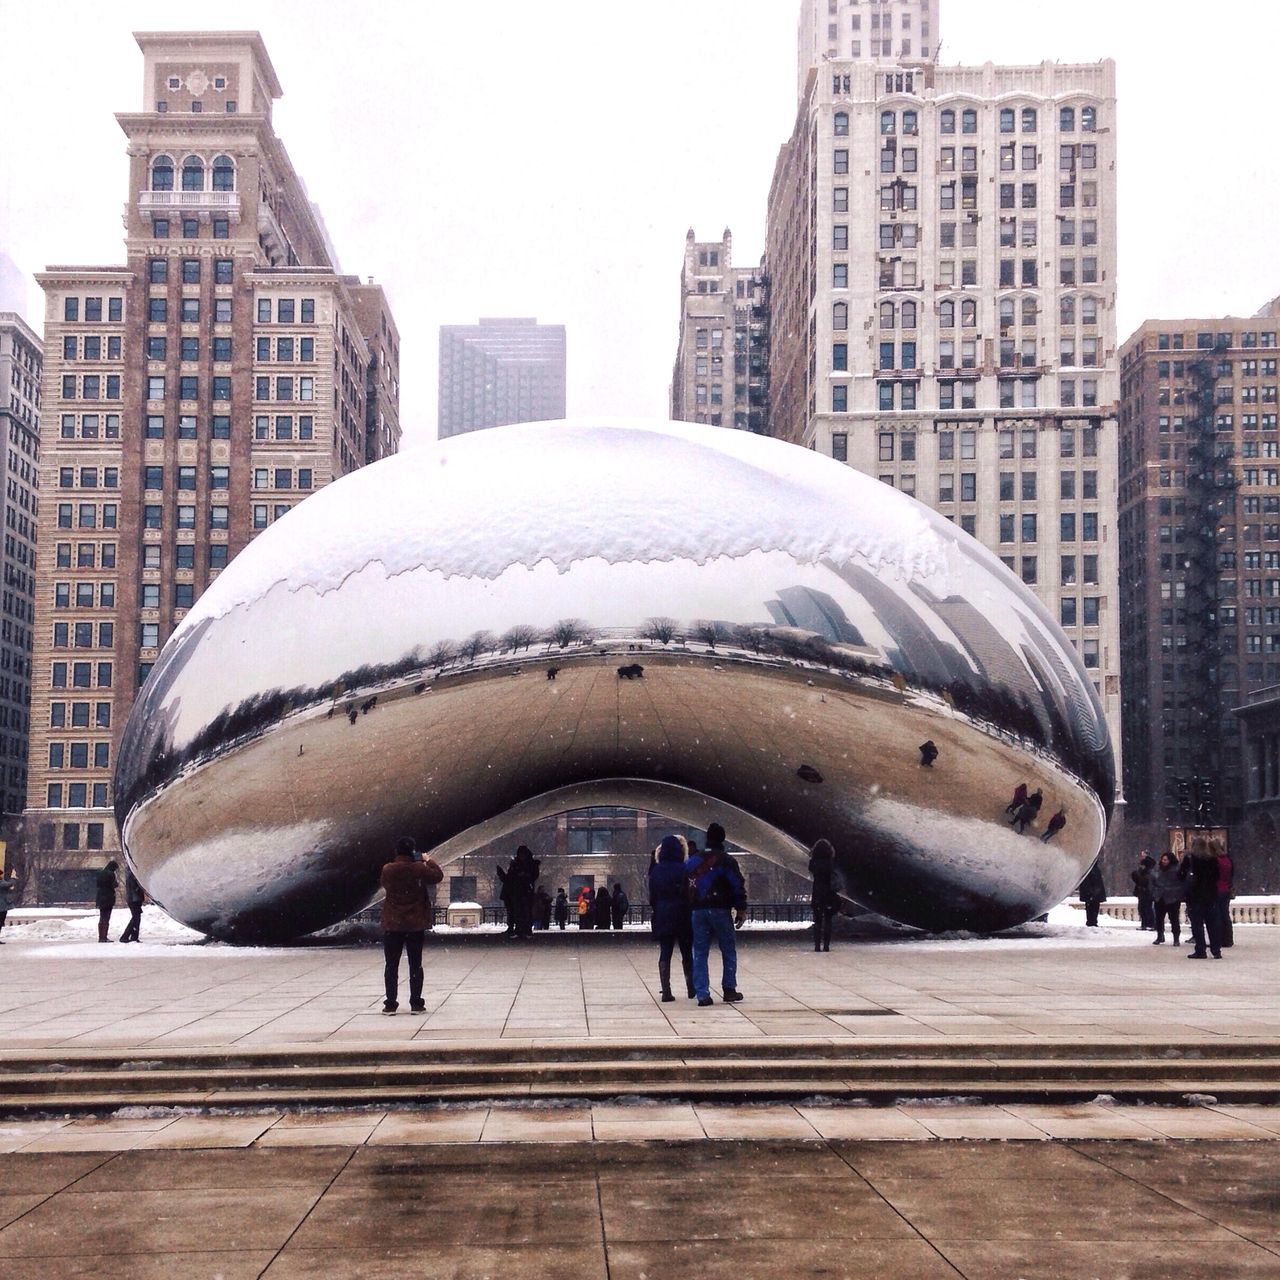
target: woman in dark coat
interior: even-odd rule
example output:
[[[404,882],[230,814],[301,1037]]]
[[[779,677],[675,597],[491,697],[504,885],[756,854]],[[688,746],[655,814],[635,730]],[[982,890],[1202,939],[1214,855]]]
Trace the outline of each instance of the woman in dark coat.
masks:
[[[629,900],[621,884],[615,884],[611,900],[612,927],[616,930],[623,929],[626,916],[629,909]]]
[[[834,885],[834,851],[830,842],[820,838],[812,848],[809,863],[809,870],[813,880],[811,897],[814,925],[814,950],[829,952],[832,922],[837,906],[837,897]]]
[[[656,860],[649,868],[649,900],[652,911],[651,929],[660,946],[658,966],[662,1002],[674,1001],[670,983],[671,960],[675,947],[679,945],[688,996],[693,997],[695,992],[692,980],[692,933],[691,912],[686,891],[686,868],[687,846],[683,837],[669,834],[658,846]]]
[[[1099,863],[1096,861],[1080,883],[1078,891],[1080,899],[1085,906],[1086,926],[1097,927],[1100,905],[1107,900],[1106,888]]]
[[[109,941],[108,933],[111,914],[116,903],[117,889],[117,871],[118,865],[115,860],[111,860],[96,874],[95,903],[99,913],[98,934],[98,941],[103,944]]]
[[[611,926],[612,898],[606,886],[602,885],[596,891],[594,902],[594,922],[596,930],[609,930]]]
[[[1155,924],[1157,935],[1153,945],[1163,944],[1165,937],[1165,922],[1169,924],[1173,945],[1179,945],[1181,928],[1180,907],[1184,894],[1184,884],[1179,875],[1179,866],[1175,857],[1167,852],[1161,854],[1156,868],[1152,871],[1150,879]]]
[[[528,938],[532,936],[535,887],[540,871],[540,861],[534,858],[531,849],[521,844],[503,876],[504,893],[512,929],[516,938]]]

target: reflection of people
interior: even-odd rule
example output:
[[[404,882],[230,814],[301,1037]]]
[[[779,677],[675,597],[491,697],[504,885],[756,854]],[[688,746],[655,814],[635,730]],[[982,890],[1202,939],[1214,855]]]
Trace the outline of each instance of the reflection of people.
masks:
[[[1046,843],[1065,827],[1067,821],[1064,809],[1059,809],[1050,819],[1044,832],[1040,837],[1041,842]]]
[[[920,757],[920,764],[924,767],[931,767],[938,756],[940,752],[932,740],[928,740],[919,747]]]
[[[629,909],[629,900],[620,882],[614,886],[611,902],[612,927],[616,930],[623,929],[626,916]]]
[[[611,926],[612,898],[606,885],[601,885],[596,892],[594,902],[594,926],[596,930],[609,930]]]
[[[669,1002],[675,999],[671,989],[671,962],[675,947],[679,946],[688,996],[695,996],[692,974],[692,928],[690,908],[686,891],[686,841],[680,835],[667,835],[658,845],[655,859],[648,872],[649,899],[652,910],[651,930],[660,947],[658,967],[662,1002]]]
[[[1023,782],[1018,784],[1014,792],[1012,799],[1005,809],[1006,814],[1014,814],[1027,802],[1028,794],[1027,784]]]
[[[424,1011],[422,953],[425,931],[431,928],[433,911],[430,898],[430,887],[443,879],[442,869],[431,859],[415,860],[415,843],[409,836],[398,839],[394,860],[383,865],[380,880],[384,893],[380,922],[384,935],[384,1014],[394,1015],[398,1007],[398,969],[401,955],[407,953],[411,1012],[417,1014]]]
[[[713,937],[721,951],[723,1000],[730,1004],[743,998],[736,985],[736,952],[735,923],[740,926],[745,921],[746,901],[745,882],[737,863],[725,850],[725,831],[719,823],[711,823],[706,832],[706,851],[698,863],[689,870],[692,910],[694,984],[700,1007],[713,1004],[710,994],[708,962],[711,942]]]
[[[1029,802],[1021,805],[1011,821],[1020,835],[1027,826],[1034,823],[1036,815],[1036,809]]]
[[[1164,941],[1166,920],[1169,924],[1173,946],[1180,943],[1180,905],[1183,898],[1183,883],[1179,876],[1178,861],[1169,853],[1162,853],[1150,879],[1155,925],[1157,936],[1152,945],[1161,945]]]
[[[561,886],[558,890],[554,903],[554,917],[559,930],[563,931],[566,927],[569,914],[569,905],[565,889]]]
[[[1079,896],[1085,907],[1086,923],[1087,927],[1097,927],[1100,905],[1108,899],[1099,861],[1096,860],[1081,882],[1078,890]]]
[[[820,838],[812,848],[808,868],[813,879],[811,898],[814,927],[814,951],[829,952],[833,917],[837,906],[837,900],[834,884],[834,850],[830,842]]]
[[[577,900],[577,922],[580,930],[592,928],[593,919],[593,896],[590,886],[584,885],[579,890]]]
[[[145,892],[130,868],[126,866],[125,887],[125,901],[130,913],[130,920],[119,941],[123,943],[140,941],[140,927],[142,910],[145,900]]]
[[[98,942],[104,943],[109,941],[108,933],[111,914],[116,902],[117,886],[117,861],[111,860],[97,873],[95,887],[95,904],[99,912],[98,931]]]

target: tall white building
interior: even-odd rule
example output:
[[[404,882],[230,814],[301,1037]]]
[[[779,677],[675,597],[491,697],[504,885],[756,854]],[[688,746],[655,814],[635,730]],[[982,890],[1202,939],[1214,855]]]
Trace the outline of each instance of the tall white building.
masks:
[[[850,60],[893,65],[936,61],[939,44],[939,0],[802,0],[799,24],[797,90],[802,96],[809,71],[830,60]]]
[[[989,547],[1039,595],[1075,643],[1100,693],[1118,749],[1120,708],[1116,529],[1117,431],[1115,64],[952,67],[852,56],[843,35],[840,56],[811,59],[814,0],[804,0],[799,29],[803,90],[793,136],[781,150],[770,195],[767,259],[771,299],[770,433],[827,453],[937,508]],[[894,13],[921,5],[837,3],[834,17]],[[930,11],[931,53],[937,33],[936,4]]]

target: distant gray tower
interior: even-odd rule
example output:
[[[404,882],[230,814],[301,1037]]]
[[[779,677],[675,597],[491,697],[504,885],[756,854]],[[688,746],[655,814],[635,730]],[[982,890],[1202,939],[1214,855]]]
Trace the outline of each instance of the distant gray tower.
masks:
[[[533,318],[482,318],[477,325],[441,325],[440,334],[438,436],[442,439],[473,430],[514,423],[560,419],[566,414],[566,333],[563,325],[541,325]]]

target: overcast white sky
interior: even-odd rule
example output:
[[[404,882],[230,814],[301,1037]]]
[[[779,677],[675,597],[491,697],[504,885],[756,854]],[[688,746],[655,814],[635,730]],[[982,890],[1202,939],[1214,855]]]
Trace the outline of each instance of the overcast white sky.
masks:
[[[489,315],[531,315],[568,326],[570,414],[664,415],[678,322],[678,280],[686,229],[710,239],[732,226],[738,263],[755,261],[762,251],[766,195],[776,154],[794,122],[796,0],[487,0],[483,3],[307,0],[225,0],[201,13],[230,29],[260,29],[284,87],[275,124],[325,218],[345,271],[378,278],[389,293],[402,334],[405,444],[435,438],[437,326]],[[1202,0],[1061,0],[942,0],[943,62],[1087,61],[1113,56],[1119,64],[1120,335],[1150,315],[1249,314],[1280,292],[1280,164],[1274,141],[1275,64],[1280,8],[1273,0],[1237,0],[1206,30]],[[120,209],[127,196],[124,142],[113,113],[142,109],[141,58],[130,32],[179,27],[186,10],[171,3],[1,0],[0,246],[28,275],[51,263],[118,264],[123,255]],[[32,288],[27,315],[40,323],[39,293]]]

